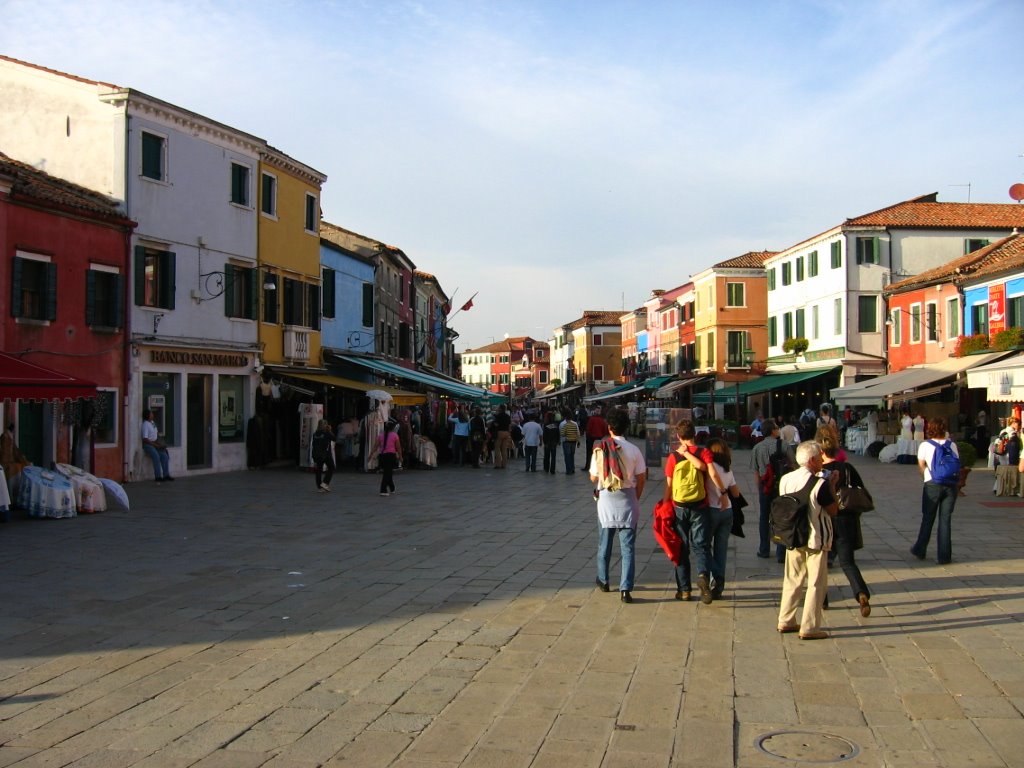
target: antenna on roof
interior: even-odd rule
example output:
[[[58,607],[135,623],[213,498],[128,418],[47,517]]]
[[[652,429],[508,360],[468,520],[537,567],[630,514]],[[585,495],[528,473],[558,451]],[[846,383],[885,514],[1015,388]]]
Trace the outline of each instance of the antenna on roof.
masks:
[[[967,183],[965,184],[953,184],[947,185],[953,187],[966,187],[968,192],[967,193],[967,203],[970,203],[971,199],[971,183]]]

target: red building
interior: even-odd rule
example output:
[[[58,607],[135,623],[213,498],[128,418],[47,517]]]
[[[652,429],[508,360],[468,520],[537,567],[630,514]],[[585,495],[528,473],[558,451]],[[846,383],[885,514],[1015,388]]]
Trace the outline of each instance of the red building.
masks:
[[[27,397],[2,402],[4,424],[14,422],[19,446],[31,461],[45,466],[54,461],[74,464],[97,475],[121,481],[125,476],[123,404],[127,389],[125,356],[128,352],[126,322],[128,259],[131,232],[135,224],[118,213],[117,204],[100,194],[49,175],[0,154],[0,285],[0,351],[27,362],[97,384],[98,397],[61,401],[59,407]]]

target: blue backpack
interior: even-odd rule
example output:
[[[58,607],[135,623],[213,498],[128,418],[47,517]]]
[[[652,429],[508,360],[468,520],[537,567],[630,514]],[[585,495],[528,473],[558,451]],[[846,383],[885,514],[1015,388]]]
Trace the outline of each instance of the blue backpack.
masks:
[[[931,475],[931,481],[938,484],[955,486],[959,484],[961,465],[959,458],[952,450],[950,440],[946,439],[942,444],[934,440],[928,440],[935,448],[930,469]]]

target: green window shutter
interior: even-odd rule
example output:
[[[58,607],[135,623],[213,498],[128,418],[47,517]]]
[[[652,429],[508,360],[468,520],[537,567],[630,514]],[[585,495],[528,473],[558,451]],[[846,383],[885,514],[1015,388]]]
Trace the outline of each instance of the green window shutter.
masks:
[[[230,264],[224,264],[224,284],[225,288],[224,293],[224,309],[226,318],[235,316],[234,295],[235,267]]]
[[[161,303],[164,308],[171,309],[175,309],[175,301],[176,255],[172,252],[166,252],[162,255],[161,264],[161,278],[167,278],[162,280],[162,285],[163,299]]]
[[[321,318],[320,295],[320,287],[315,285],[309,285],[308,288],[309,327],[313,330],[319,330]]]
[[[46,319],[53,322],[56,318],[57,292],[57,265],[51,262],[46,264],[47,287],[46,292]]]
[[[259,299],[259,292],[260,288],[258,278],[257,280],[258,272],[256,269],[247,269],[246,273],[249,302],[245,315],[247,319],[257,320],[257,310]]]
[[[95,288],[96,278],[97,276],[95,271],[90,269],[86,271],[86,296],[85,319],[86,325],[96,325]]]
[[[871,243],[872,246],[871,251],[871,263],[876,264],[880,264],[880,239],[877,237],[873,237]]]
[[[362,322],[362,326],[372,328],[374,324],[374,287],[372,283],[363,283]]]
[[[324,318],[335,318],[335,271],[329,268],[325,268],[322,273],[322,313]]]
[[[134,250],[134,283],[135,305],[140,306],[144,305],[145,297],[145,263],[146,249],[141,246],[136,246]]]
[[[21,294],[22,270],[23,259],[15,257],[13,261],[12,287],[11,300],[11,313],[12,317],[21,317],[21,302],[20,298]]]
[[[124,327],[123,317],[124,313],[124,300],[123,296],[124,286],[124,277],[119,273],[114,276],[113,283],[114,287],[113,305],[112,316],[110,320],[110,326],[119,329]]]

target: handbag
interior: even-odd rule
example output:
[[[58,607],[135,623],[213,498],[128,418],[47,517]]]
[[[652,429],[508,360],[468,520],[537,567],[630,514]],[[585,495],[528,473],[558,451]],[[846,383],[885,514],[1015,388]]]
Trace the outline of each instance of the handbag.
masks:
[[[838,503],[840,513],[849,514],[858,514],[874,510],[874,505],[873,500],[869,492],[865,488],[854,486],[845,486],[837,489]]]

